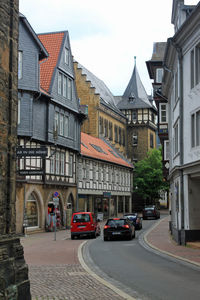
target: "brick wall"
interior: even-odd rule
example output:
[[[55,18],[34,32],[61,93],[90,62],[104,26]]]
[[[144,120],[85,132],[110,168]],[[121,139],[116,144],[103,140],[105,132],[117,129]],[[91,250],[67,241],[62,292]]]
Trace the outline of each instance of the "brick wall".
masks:
[[[0,87],[0,300],[14,299],[22,299],[27,300],[31,299],[30,292],[30,284],[28,278],[28,270],[24,260],[23,249],[18,238],[15,237],[15,204],[16,182],[16,167],[15,150],[17,139],[17,97],[18,93],[17,68],[18,44],[18,0],[1,0],[0,3]]]

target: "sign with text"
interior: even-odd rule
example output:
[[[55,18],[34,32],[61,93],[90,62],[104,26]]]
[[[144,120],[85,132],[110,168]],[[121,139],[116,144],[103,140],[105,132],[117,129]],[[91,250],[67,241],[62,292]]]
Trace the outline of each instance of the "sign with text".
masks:
[[[34,176],[32,175],[42,175],[44,174],[44,170],[40,169],[28,169],[26,170],[18,170],[18,174],[22,176],[30,175]]]
[[[16,150],[16,154],[18,157],[31,156],[37,156],[44,157],[48,155],[48,149],[46,147],[36,148],[27,148],[17,147]]]

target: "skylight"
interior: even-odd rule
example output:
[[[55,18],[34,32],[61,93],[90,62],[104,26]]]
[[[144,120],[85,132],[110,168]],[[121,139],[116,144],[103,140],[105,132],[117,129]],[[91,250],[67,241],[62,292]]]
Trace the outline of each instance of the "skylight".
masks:
[[[95,150],[101,153],[105,153],[104,154],[108,155],[101,147],[94,144],[90,144]]]

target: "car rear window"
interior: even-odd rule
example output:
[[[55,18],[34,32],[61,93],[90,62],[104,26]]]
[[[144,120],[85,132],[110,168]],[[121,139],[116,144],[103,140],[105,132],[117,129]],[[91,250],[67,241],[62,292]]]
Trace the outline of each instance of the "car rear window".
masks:
[[[126,221],[122,219],[118,219],[120,220],[108,220],[107,225],[112,226],[110,227],[115,226],[122,226],[126,224]]]
[[[127,216],[128,219],[131,220],[131,221],[136,219],[136,216]]]
[[[74,223],[79,222],[89,222],[90,220],[90,215],[88,214],[75,214],[73,217],[73,221]]]

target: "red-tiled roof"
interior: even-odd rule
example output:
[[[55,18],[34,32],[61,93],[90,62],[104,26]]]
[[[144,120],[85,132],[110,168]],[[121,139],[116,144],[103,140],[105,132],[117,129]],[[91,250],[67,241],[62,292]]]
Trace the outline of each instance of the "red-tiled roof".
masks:
[[[42,34],[38,35],[39,38],[49,54],[48,58],[41,61],[40,66],[40,84],[42,88],[43,89],[48,92],[50,87],[52,76],[57,63],[60,52],[61,47],[64,35],[64,32],[57,32],[59,33],[54,33]]]
[[[117,153],[102,140],[100,139],[84,133],[81,133],[81,155],[87,156],[93,158],[102,160],[106,161],[131,168],[133,168],[132,164],[121,158]]]

